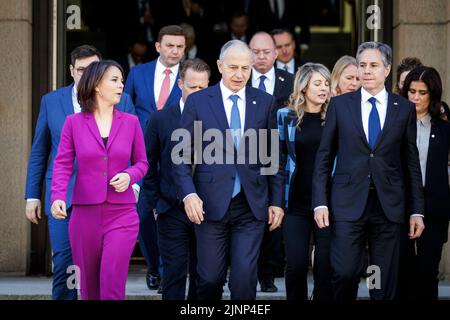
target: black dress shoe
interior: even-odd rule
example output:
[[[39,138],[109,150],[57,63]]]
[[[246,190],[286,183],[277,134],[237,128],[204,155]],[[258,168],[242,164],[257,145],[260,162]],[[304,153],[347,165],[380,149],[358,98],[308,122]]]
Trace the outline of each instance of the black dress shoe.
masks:
[[[277,292],[278,290],[278,289],[275,285],[273,280],[263,280],[261,281],[260,282],[260,286],[261,292]]]
[[[147,286],[149,290],[155,290],[159,288],[161,283],[161,277],[159,273],[148,270],[146,276],[146,280]]]

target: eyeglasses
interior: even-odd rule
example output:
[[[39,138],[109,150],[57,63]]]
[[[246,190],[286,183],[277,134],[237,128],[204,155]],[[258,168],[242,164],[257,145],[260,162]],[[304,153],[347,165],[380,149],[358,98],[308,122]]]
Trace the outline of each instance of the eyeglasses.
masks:
[[[85,67],[78,67],[80,68],[76,68],[75,71],[76,71],[78,75],[82,76],[83,74],[86,69]]]
[[[421,90],[409,89],[408,92],[412,95],[416,95],[414,94],[419,93],[420,96],[424,96],[428,94],[429,92],[426,90]]]

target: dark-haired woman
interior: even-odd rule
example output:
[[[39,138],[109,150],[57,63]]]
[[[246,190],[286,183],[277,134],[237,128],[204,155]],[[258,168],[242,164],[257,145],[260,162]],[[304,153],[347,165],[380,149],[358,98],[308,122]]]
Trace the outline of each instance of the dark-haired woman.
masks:
[[[412,70],[407,76],[401,94],[416,104],[417,124],[417,143],[421,168],[425,202],[425,228],[421,237],[413,240],[404,238],[402,244],[400,270],[400,279],[398,291],[398,299],[438,300],[438,275],[443,245],[447,241],[450,216],[450,193],[448,173],[448,164],[450,148],[450,124],[446,116],[441,99],[442,93],[442,83],[439,73],[432,67],[419,66]]]
[[[130,257],[137,239],[139,224],[136,208],[136,199],[131,185],[141,179],[148,169],[143,134],[136,116],[120,112],[113,107],[120,101],[123,89],[123,72],[120,66],[113,61],[102,61],[93,63],[85,70],[78,86],[78,99],[82,108],[82,112],[68,117],[62,130],[61,138],[54,164],[52,184],[52,215],[57,219],[63,219],[67,217],[65,200],[75,158],[78,168],[72,199],[73,209],[69,224],[69,235],[74,261],[80,282],[81,296],[83,300],[116,300],[125,298],[125,288]]]

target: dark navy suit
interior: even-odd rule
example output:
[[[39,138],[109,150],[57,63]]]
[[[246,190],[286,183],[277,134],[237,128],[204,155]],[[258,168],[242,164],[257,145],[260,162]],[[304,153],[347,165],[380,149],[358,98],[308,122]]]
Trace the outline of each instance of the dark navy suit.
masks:
[[[145,136],[148,120],[150,115],[157,111],[156,102],[156,98],[154,94],[154,82],[157,59],[147,63],[138,65],[131,69],[126,82],[124,90],[131,96],[143,131]],[[142,203],[138,203],[138,211],[140,218],[140,223],[139,242],[141,249],[143,255],[149,268],[152,273],[158,273],[159,264],[160,265],[156,231],[156,223],[153,214],[145,214],[141,209]],[[181,91],[176,82],[179,77],[177,74],[175,83],[163,108],[178,103],[181,97]]]
[[[146,215],[152,215],[153,210],[157,212],[158,239],[159,249],[163,263],[164,277],[162,295],[163,300],[185,300],[186,278],[189,263],[189,285],[188,300],[196,300],[196,251],[194,228],[193,224],[186,215],[183,204],[178,200],[176,188],[173,181],[171,156],[172,146],[171,138],[172,132],[178,128],[181,115],[180,107],[178,103],[151,115],[145,137],[149,169],[143,181],[143,187],[139,198],[140,210]]]
[[[362,259],[367,229],[370,249],[371,264],[379,266],[381,270],[381,289],[370,290],[371,299],[394,299],[397,280],[400,228],[404,220],[406,204],[409,203],[408,214],[424,214],[424,204],[420,168],[416,143],[416,114],[414,104],[397,95],[388,92],[387,112],[384,125],[372,151],[369,145],[363,127],[361,105],[361,90],[332,98],[328,109],[320,145],[317,155],[313,183],[313,208],[323,205],[329,206],[331,214],[332,237],[331,254],[331,262],[333,270],[334,299],[356,299],[359,277],[363,269]],[[335,156],[337,156],[335,172],[330,184],[329,179]]]
[[[66,283],[67,278],[71,275],[66,273],[68,267],[72,265],[72,258],[68,234],[68,227],[69,219],[59,220],[54,219],[50,213],[51,201],[51,182],[53,171],[53,161],[56,155],[60,139],[61,131],[67,116],[74,113],[74,108],[72,100],[72,96],[73,84],[47,94],[42,97],[41,104],[29,160],[27,175],[25,197],[26,199],[30,198],[41,199],[42,193],[42,185],[45,175],[45,211],[48,221],[50,240],[53,253],[53,280],[52,299],[76,299],[76,290],[69,290]],[[128,94],[123,94],[120,103],[116,106],[118,110],[134,114],[134,107]],[[71,201],[73,188],[75,180],[75,168],[70,181],[66,202],[67,208],[71,208]]]
[[[257,279],[257,260],[267,218],[268,205],[283,207],[283,188],[284,178],[283,171],[277,170],[275,175],[261,175],[262,164],[259,159],[256,164],[249,164],[248,142],[240,141],[240,152],[245,151],[245,164],[212,163],[208,164],[203,161],[195,165],[195,171],[192,177],[192,166],[188,164],[174,165],[174,180],[179,190],[179,198],[184,199],[188,194],[197,193],[203,203],[205,221],[196,227],[199,283],[197,292],[199,300],[216,300],[221,298],[223,284],[225,280],[228,262],[230,262],[231,270],[229,285],[232,299],[255,299]],[[201,121],[203,134],[209,129],[216,129],[223,135],[219,139],[223,155],[234,148],[232,140],[226,138],[225,132],[229,127],[219,84],[189,95],[180,123],[194,138],[194,121]],[[257,89],[246,87],[245,92],[246,105],[244,130],[253,129],[271,129],[270,114],[275,105],[275,100],[272,96]],[[232,193],[237,169],[241,183],[241,192],[232,199]],[[201,150],[205,151],[210,142],[203,140]],[[193,146],[193,138],[189,142],[183,141],[182,146]],[[258,141],[253,141],[251,145],[258,146],[262,138],[258,137]],[[189,152],[186,158],[189,159],[193,152]]]

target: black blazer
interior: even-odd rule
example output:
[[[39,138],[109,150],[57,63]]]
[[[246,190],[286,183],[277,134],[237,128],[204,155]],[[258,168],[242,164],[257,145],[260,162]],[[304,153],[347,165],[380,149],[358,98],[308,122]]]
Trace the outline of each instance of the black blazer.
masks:
[[[143,180],[143,184],[138,203],[142,212],[151,212],[154,208],[158,214],[164,213],[178,203],[177,196],[177,191],[173,182],[172,174],[171,155],[172,146],[171,139],[172,132],[179,127],[179,122],[181,115],[179,103],[178,103],[151,114],[150,116],[145,136],[146,151],[149,164],[149,168],[147,173]]]
[[[275,85],[273,95],[276,100],[276,108],[278,109],[284,106],[289,97],[293,90],[294,80],[294,76],[288,72],[277,68],[275,68]],[[247,83],[247,86],[252,86],[252,73]]]
[[[363,128],[361,112],[361,90],[332,98],[328,110],[320,146],[317,155],[313,183],[313,207],[324,205],[330,206],[333,221],[357,221],[362,215],[366,205],[371,179],[375,185],[382,208],[387,218],[392,222],[403,223],[406,203],[410,204],[410,211],[406,214],[424,214],[424,201],[420,167],[416,142],[416,113],[414,104],[396,94],[388,93],[388,104],[385,122],[373,152],[368,143]],[[331,171],[336,157],[336,166],[331,183],[331,190],[327,192]]]
[[[443,120],[439,120],[432,124],[430,136],[428,153],[426,166],[425,185],[424,191],[425,197],[425,211],[427,219],[446,220],[450,220],[450,192],[448,176],[448,156],[450,149],[450,123]]]

